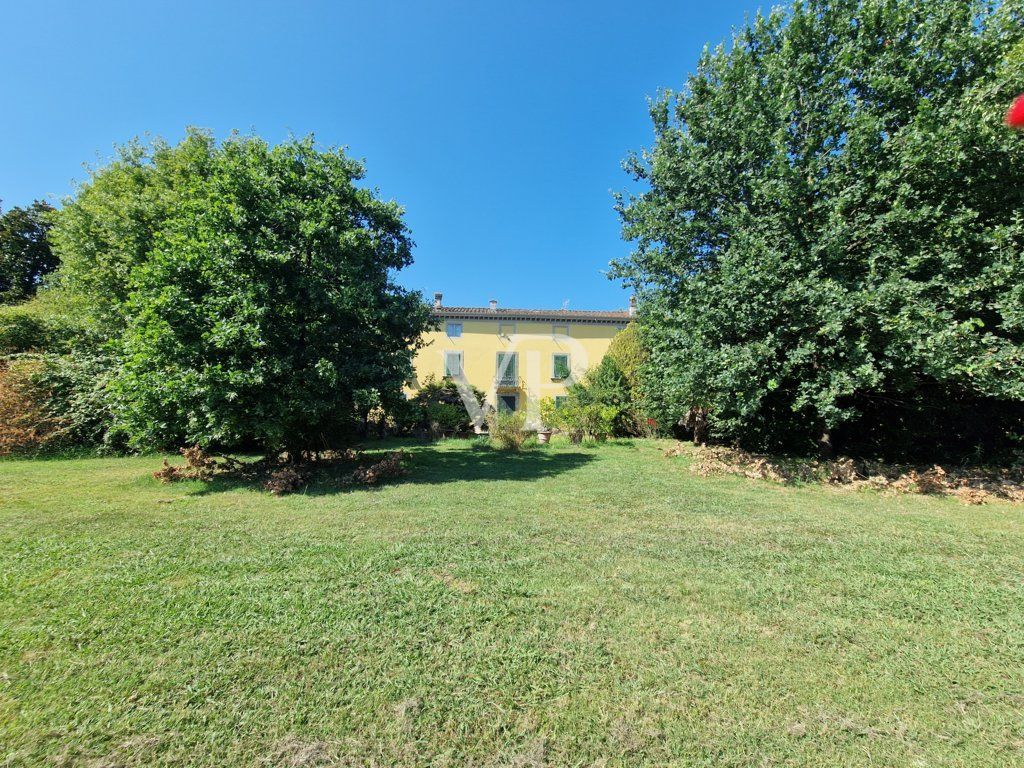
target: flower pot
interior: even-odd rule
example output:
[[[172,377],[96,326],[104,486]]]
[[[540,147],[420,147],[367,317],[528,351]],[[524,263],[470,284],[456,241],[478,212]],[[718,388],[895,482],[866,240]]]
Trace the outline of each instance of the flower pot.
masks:
[[[537,434],[538,444],[547,444],[549,441],[552,434],[552,430],[548,430],[542,429],[543,430],[538,430]]]

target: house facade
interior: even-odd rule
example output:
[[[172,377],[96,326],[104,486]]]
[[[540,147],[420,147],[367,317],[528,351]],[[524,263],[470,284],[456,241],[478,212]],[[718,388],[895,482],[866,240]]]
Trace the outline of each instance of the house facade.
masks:
[[[438,327],[426,334],[414,360],[415,378],[409,383],[409,394],[414,394],[428,377],[440,380],[448,378],[466,387],[475,387],[486,393],[488,405],[499,411],[525,411],[528,426],[539,426],[539,404],[541,399],[564,397],[568,386],[601,361],[615,335],[627,325],[635,311],[632,302],[629,310],[615,311],[501,309],[493,299],[487,307],[445,307],[440,294],[434,295],[433,314]]]

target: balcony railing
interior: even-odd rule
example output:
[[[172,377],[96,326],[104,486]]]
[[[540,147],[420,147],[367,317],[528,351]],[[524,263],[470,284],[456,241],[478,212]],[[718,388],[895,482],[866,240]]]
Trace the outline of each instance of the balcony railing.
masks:
[[[523,380],[514,375],[500,375],[495,377],[494,383],[496,388],[503,389],[523,389]]]

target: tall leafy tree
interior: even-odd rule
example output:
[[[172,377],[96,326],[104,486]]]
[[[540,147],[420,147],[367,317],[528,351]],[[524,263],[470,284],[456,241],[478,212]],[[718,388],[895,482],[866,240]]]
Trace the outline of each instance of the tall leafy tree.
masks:
[[[628,159],[627,167],[648,191],[618,201],[626,237],[637,244],[633,254],[615,265],[615,275],[640,289],[640,322],[651,354],[644,368],[648,398],[673,420],[706,413],[711,434],[757,446],[829,447],[837,434],[850,438],[871,419],[889,420],[893,429],[929,404],[979,402],[1020,403],[1024,398],[1024,143],[1001,123],[1007,105],[1020,87],[1024,10],[1022,0],[799,0],[790,8],[759,17],[736,33],[731,45],[705,51],[683,91],[663,93],[652,105],[655,146]]]
[[[68,252],[64,283],[70,292],[102,294],[95,306],[105,315],[120,362],[112,383],[119,425],[137,446],[197,443],[206,446],[252,444],[269,451],[301,452],[345,442],[356,425],[357,407],[369,389],[392,396],[411,372],[412,351],[430,316],[419,294],[402,289],[393,281],[396,272],[411,263],[411,242],[399,206],[358,185],[364,166],[339,150],[319,151],[311,139],[291,140],[273,148],[258,138],[235,135],[219,145],[206,134],[193,131],[179,146],[158,145],[152,152],[133,145],[110,168],[98,170],[60,216],[58,242]]]
[[[47,236],[51,225],[50,218],[53,208],[45,202],[36,201],[27,207],[14,207],[0,215],[0,304],[21,301],[35,294],[44,277],[56,269],[58,261],[52,250]]]

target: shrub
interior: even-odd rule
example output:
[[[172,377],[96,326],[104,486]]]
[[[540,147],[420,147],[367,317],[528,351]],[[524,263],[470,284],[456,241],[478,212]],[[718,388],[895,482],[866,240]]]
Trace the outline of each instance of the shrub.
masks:
[[[108,358],[83,354],[75,355],[25,355],[10,356],[0,364],[0,447],[0,453],[51,450],[90,446],[122,447],[111,432],[112,412],[107,386],[112,363]]]
[[[30,352],[67,353],[77,341],[86,340],[88,335],[84,326],[61,307],[59,299],[47,292],[30,301],[16,305],[0,306],[0,356]]]
[[[493,413],[487,418],[488,427],[492,444],[502,450],[515,451],[521,450],[528,436],[528,432],[524,429],[525,423],[525,412],[512,412],[510,413]]]
[[[431,435],[436,436],[441,434],[462,431],[467,425],[467,412],[463,406],[449,403],[433,402],[425,405],[423,410],[425,418],[430,430]]]
[[[414,396],[406,401],[395,403],[390,407],[392,419],[399,431],[406,432],[421,430],[427,431],[433,436],[454,432],[466,432],[472,428],[473,422],[463,400],[463,396],[455,382],[449,379],[438,381],[432,376],[428,376]],[[482,408],[486,395],[475,387],[470,387],[470,394]]]
[[[602,440],[616,433],[616,421],[621,416],[622,410],[616,407],[586,400],[586,390],[582,388],[571,388],[566,402],[560,407],[555,407],[554,401],[549,398],[542,400],[540,405],[542,420],[545,425],[566,434],[572,443],[580,443],[586,437]]]
[[[107,356],[83,352],[67,355],[42,355],[42,365],[35,377],[36,384],[45,394],[48,414],[61,425],[59,431],[54,437],[61,447],[84,446],[102,446],[113,449],[124,449],[123,438],[113,431],[114,409],[109,388],[109,383],[115,368],[115,361]]]
[[[42,361],[33,357],[26,356],[0,361],[0,455],[39,450],[48,444],[59,430],[60,424],[50,416],[46,407],[45,393],[36,382],[36,377],[43,366]]]
[[[43,350],[49,347],[50,343],[49,329],[40,317],[35,313],[27,311],[20,305],[0,307],[0,354],[6,355]]]

